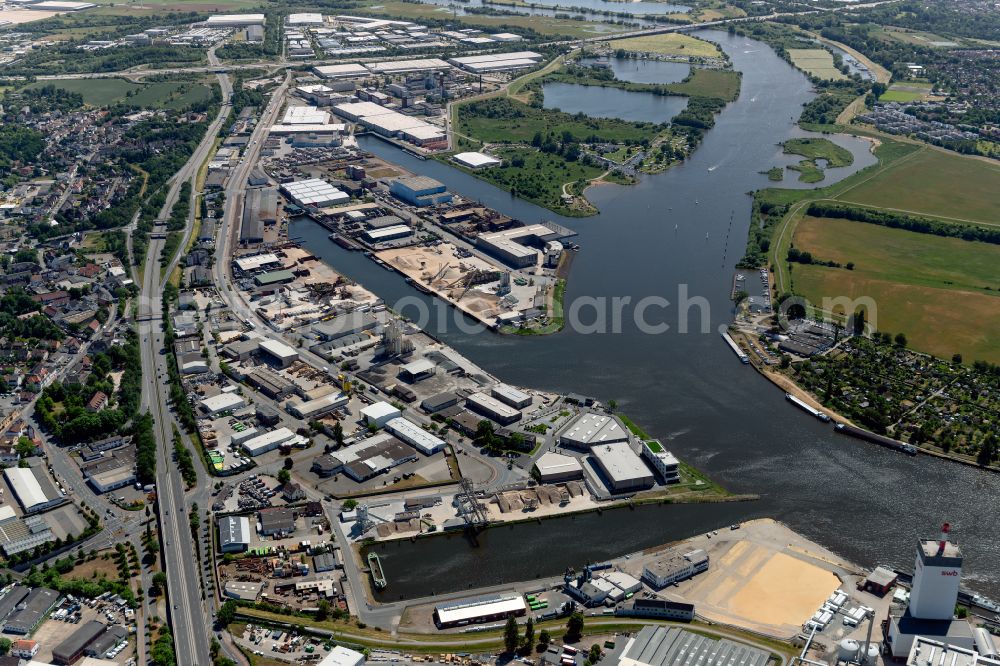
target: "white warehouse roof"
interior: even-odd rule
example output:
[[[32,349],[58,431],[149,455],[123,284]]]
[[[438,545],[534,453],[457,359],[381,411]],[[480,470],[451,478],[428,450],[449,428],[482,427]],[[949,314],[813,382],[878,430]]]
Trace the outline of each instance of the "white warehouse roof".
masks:
[[[315,25],[323,23],[323,16],[319,13],[295,13],[287,15],[287,25]]]
[[[298,437],[296,434],[286,427],[282,427],[272,431],[264,433],[243,442],[242,446],[252,457],[277,447]]]
[[[369,64],[368,69],[375,73],[398,73],[428,71],[450,69],[451,66],[446,62],[440,59],[434,58],[421,59],[394,61],[387,61]]]
[[[492,617],[510,613],[515,614],[526,610],[524,598],[519,595],[498,595],[493,597],[471,601],[443,604],[436,607],[439,623],[448,624],[474,620],[481,617]]]
[[[299,124],[322,125],[329,121],[329,113],[314,106],[289,106],[286,110],[282,122],[284,125]]]
[[[579,461],[574,457],[556,453],[548,452],[539,457],[535,464],[542,478],[557,476],[574,473],[582,473],[582,467]]]
[[[353,63],[346,64],[326,65],[314,67],[313,70],[319,77],[334,79],[339,78],[345,78],[364,77],[370,74],[369,70],[361,64]]]
[[[360,666],[365,663],[365,658],[362,653],[340,646],[335,646],[324,658],[317,666]]]
[[[4,474],[10,486],[24,510],[28,511],[39,505],[45,504],[55,498],[47,496],[36,476],[37,472],[31,468],[19,468],[15,467],[5,469]]]
[[[259,347],[276,358],[282,360],[298,358],[298,353],[295,349],[284,343],[273,339],[265,339],[260,342]]]
[[[298,205],[311,205],[322,206],[349,201],[350,197],[346,194],[325,181],[321,179],[308,179],[306,180],[283,184],[282,188]]]
[[[559,436],[562,442],[584,447],[617,442],[627,442],[630,434],[616,417],[593,413],[583,413]]]
[[[244,271],[252,271],[271,264],[279,263],[279,259],[274,253],[266,253],[252,256],[247,256],[238,258],[234,261],[240,269]]]
[[[441,439],[405,418],[397,417],[387,422],[384,428],[402,440],[420,451],[424,454],[429,456],[445,448],[445,442]]]
[[[222,14],[210,16],[205,22],[206,25],[213,26],[235,26],[261,24],[265,24],[265,15],[261,13],[253,13],[251,14]]]
[[[245,404],[243,397],[236,393],[231,392],[227,392],[205,398],[201,402],[203,406],[211,415],[229,409],[237,409],[243,407]]]
[[[380,401],[364,407],[360,410],[360,414],[369,422],[377,422],[387,417],[397,417],[401,414],[400,410],[390,403],[386,401]]]
[[[453,155],[453,160],[462,165],[474,169],[501,165],[501,160],[495,157],[478,152],[464,152]]]

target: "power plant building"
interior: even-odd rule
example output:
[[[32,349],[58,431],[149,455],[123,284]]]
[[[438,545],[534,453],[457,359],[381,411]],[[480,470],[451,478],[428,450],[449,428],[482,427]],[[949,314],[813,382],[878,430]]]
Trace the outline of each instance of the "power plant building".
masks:
[[[634,492],[652,487],[655,482],[652,471],[648,467],[626,442],[615,442],[617,443],[595,445],[591,450],[592,456],[604,474],[606,482],[611,490],[616,493]]]
[[[957,603],[962,571],[963,555],[958,545],[949,541],[950,526],[946,523],[943,527],[940,539],[918,540],[910,598],[905,608],[890,608],[887,620],[883,625],[885,642],[892,656],[898,659],[903,659],[909,656],[915,640],[919,636],[957,647],[971,650],[976,646],[973,628],[966,619],[954,619],[954,610]]]

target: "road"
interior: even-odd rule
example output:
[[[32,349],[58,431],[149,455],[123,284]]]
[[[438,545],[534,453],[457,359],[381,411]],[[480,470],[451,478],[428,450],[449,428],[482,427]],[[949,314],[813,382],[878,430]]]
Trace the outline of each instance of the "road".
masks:
[[[187,520],[187,508],[181,479],[172,462],[172,416],[167,405],[169,392],[163,332],[158,322],[162,309],[162,292],[176,258],[168,265],[162,279],[158,261],[165,239],[151,239],[147,251],[139,307],[139,329],[143,374],[141,408],[150,412],[154,420],[154,433],[157,443],[157,470],[156,475],[157,509],[160,526],[161,548],[167,580],[169,622],[173,634],[177,662],[191,666],[206,666],[210,665],[207,613],[202,601],[202,587],[197,568],[198,564]],[[178,198],[181,185],[194,179],[200,167],[208,157],[218,134],[229,114],[232,89],[227,74],[218,74],[218,79],[224,101],[217,116],[209,126],[204,137],[184,166],[175,175],[158,218],[165,218]],[[184,238],[191,234],[190,219]],[[210,61],[214,56],[214,47],[210,52]]]

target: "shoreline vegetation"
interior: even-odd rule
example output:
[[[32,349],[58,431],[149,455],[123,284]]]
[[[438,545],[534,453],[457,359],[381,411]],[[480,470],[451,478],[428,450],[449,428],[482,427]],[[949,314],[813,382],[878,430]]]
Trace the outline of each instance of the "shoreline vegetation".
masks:
[[[635,177],[611,158],[620,152],[626,158],[642,151],[638,172],[655,174],[683,161],[698,147],[706,131],[714,126],[715,116],[740,93],[740,73],[729,70],[694,68],[682,82],[663,84],[636,84],[617,79],[609,69],[585,67],[557,60],[510,83],[505,95],[497,95],[455,104],[456,150],[487,150],[503,159],[503,165],[489,170],[467,172],[530,202],[566,216],[581,217],[597,214],[597,209],[585,198],[586,187],[603,181],[624,185],[635,182]],[[688,97],[687,107],[668,122],[658,123],[599,118],[544,108],[543,85],[548,81],[617,88],[631,92]],[[609,153],[607,146],[618,146]]]

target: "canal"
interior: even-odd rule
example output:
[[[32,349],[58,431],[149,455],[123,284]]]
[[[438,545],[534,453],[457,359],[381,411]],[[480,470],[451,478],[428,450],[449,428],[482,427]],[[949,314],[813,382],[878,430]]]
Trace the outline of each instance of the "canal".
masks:
[[[515,384],[617,400],[619,408],[677,453],[735,492],[760,494],[760,501],[725,505],[666,505],[500,528],[487,532],[476,547],[460,537],[435,537],[381,547],[389,579],[388,600],[558,573],[566,568],[760,516],[772,517],[847,558],[863,565],[886,564],[909,568],[913,565],[914,539],[935,534],[945,520],[966,554],[966,586],[1000,597],[1000,476],[919,456],[911,458],[832,433],[833,429],[787,404],[781,391],[736,359],[717,333],[732,317],[728,296],[732,267],[743,253],[751,203],[749,192],[770,185],[762,171],[788,161],[779,144],[788,138],[807,135],[794,122],[812,94],[808,80],[759,42],[717,31],[698,33],[721,44],[743,75],[741,96],[720,114],[715,125],[689,161],[631,187],[601,186],[587,193],[602,213],[585,219],[563,219],[436,161],[419,161],[376,139],[364,140],[364,148],[447,184],[452,190],[528,222],[551,218],[578,231],[580,246],[568,283],[567,308],[621,296],[635,302],[646,296],[665,298],[671,305],[653,310],[669,329],[656,335],[644,331],[625,315],[620,333],[569,330],[543,338],[464,334],[451,327],[433,332],[496,376]],[[312,251],[392,304],[405,296],[418,296],[401,278],[329,242],[323,228],[303,219],[291,231]],[[864,141],[845,137],[833,137],[856,156],[853,167],[829,172],[826,184],[874,161]],[[789,177],[781,187],[806,187]],[[585,308],[580,319],[594,319]]]

